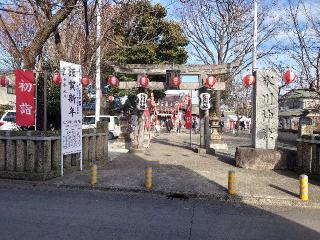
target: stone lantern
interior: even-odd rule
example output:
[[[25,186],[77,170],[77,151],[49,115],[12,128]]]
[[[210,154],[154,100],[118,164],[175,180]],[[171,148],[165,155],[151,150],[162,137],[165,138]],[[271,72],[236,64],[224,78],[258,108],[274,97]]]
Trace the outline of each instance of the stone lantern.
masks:
[[[220,143],[221,141],[221,136],[219,132],[220,126],[220,120],[216,115],[215,113],[211,119],[210,123],[211,131],[211,139],[213,143]]]
[[[220,119],[215,113],[210,119],[210,124],[211,132],[210,141],[211,139],[210,147],[214,149],[215,150],[227,150],[228,148],[227,144],[223,142],[220,131]]]

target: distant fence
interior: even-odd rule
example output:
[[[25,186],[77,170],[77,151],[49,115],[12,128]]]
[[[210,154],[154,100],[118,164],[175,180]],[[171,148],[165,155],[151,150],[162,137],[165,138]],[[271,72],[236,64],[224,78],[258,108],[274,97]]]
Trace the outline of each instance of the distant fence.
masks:
[[[44,180],[56,177],[61,175],[61,148],[60,131],[48,131],[44,132],[40,131],[0,131],[0,178],[7,178],[31,180]],[[84,167],[88,166],[92,163],[103,164],[107,162],[108,156],[108,124],[101,124],[98,129],[89,129],[83,130],[83,150],[82,154]],[[66,173],[73,171],[79,170],[80,162],[80,153],[77,154],[65,155],[63,166]]]

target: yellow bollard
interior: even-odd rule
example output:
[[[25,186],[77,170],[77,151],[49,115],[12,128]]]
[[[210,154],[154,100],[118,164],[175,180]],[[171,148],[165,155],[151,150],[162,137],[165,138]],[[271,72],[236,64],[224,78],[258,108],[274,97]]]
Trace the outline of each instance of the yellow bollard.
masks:
[[[93,188],[97,183],[97,165],[95,164],[94,163],[91,167],[91,178],[90,183]]]
[[[150,191],[152,188],[152,167],[147,167],[145,174],[145,186],[148,191]]]
[[[236,182],[235,177],[235,171],[229,171],[228,174],[228,192],[231,196],[232,195],[236,194],[236,187],[235,182],[236,184],[235,180]]]
[[[300,175],[299,180],[300,178],[300,199],[303,201],[308,201],[308,176],[306,175]]]

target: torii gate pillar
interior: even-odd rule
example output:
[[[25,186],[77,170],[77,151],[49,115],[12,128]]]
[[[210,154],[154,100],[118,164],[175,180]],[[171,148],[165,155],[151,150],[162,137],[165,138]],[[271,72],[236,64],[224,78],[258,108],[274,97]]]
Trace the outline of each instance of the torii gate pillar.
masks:
[[[210,153],[212,149],[211,149],[210,145],[211,143],[210,134],[209,115],[209,110],[202,110],[199,106],[200,129],[200,149],[198,149],[199,154],[200,153],[204,151],[201,151],[201,149],[205,150],[208,153]],[[202,75],[198,75],[198,78],[199,86],[202,86],[202,81],[208,76],[203,74]],[[199,96],[202,93],[206,92],[206,89],[204,88],[200,88],[198,92]]]

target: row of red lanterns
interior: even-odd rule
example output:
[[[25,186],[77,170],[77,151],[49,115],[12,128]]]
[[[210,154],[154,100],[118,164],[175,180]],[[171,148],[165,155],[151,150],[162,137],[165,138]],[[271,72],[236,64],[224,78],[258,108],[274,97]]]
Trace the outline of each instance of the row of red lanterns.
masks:
[[[295,81],[297,77],[295,73],[289,69],[288,70],[287,69],[283,75],[283,81],[287,84],[289,84]],[[252,74],[248,73],[243,79],[243,82],[246,87],[248,87],[254,84],[255,82],[255,78]]]
[[[141,77],[138,82],[140,88],[141,87],[145,88],[149,87],[150,81],[147,75],[145,75]],[[175,76],[171,79],[170,86],[170,87],[177,88],[181,85],[181,81],[182,82],[180,77],[179,76]]]
[[[119,81],[117,77],[113,76],[109,76],[107,83],[111,86],[116,88],[119,87]],[[55,72],[53,75],[52,80],[56,85],[60,85],[62,80],[62,78],[59,72]],[[90,78],[88,76],[84,76],[81,80],[81,82],[84,86],[88,86],[91,82]]]
[[[209,76],[209,77],[205,79],[205,86],[209,88],[213,88],[217,82],[215,77],[213,76]],[[116,88],[119,87],[119,81],[117,77],[115,76],[109,76],[107,83],[111,86]],[[145,75],[146,76],[142,76],[139,80],[139,86],[145,88],[149,87],[150,82],[149,78]],[[52,80],[54,84],[59,85],[61,84],[62,78],[60,73],[59,72],[55,72],[52,77]],[[175,76],[174,78],[173,76],[171,83],[171,87],[178,88],[180,88],[179,87],[181,83],[181,79],[179,76]],[[90,78],[86,76],[85,76],[81,79],[81,83],[85,86],[88,86],[91,82]],[[1,86],[5,86],[7,83],[6,84],[7,79],[5,78],[0,78],[0,82]]]

